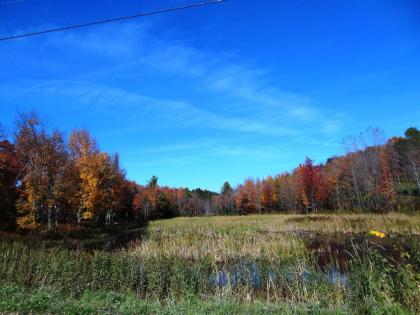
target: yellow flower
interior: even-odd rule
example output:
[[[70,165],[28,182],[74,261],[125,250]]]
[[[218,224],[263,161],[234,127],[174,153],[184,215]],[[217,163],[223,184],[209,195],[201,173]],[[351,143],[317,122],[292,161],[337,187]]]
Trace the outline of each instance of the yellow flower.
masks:
[[[369,231],[369,234],[373,236],[380,237],[378,238],[383,238],[385,237],[385,233],[378,231],[373,230]]]

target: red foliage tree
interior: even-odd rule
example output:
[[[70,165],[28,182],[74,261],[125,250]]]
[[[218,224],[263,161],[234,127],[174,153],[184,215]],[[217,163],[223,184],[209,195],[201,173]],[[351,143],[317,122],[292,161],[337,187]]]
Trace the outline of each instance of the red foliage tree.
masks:
[[[327,192],[324,179],[322,174],[322,170],[321,166],[313,164],[313,160],[306,158],[305,163],[301,164],[298,169],[298,173],[300,178],[300,196],[302,204],[306,212],[317,211],[327,196]]]
[[[395,193],[392,176],[389,158],[389,154],[385,151],[381,152],[380,159],[381,180],[380,187],[380,193],[382,197],[386,201],[384,206],[392,207],[395,201]]]

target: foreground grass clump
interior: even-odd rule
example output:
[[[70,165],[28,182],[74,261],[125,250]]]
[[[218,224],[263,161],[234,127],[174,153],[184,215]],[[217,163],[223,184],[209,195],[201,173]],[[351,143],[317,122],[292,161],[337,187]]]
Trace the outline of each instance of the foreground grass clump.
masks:
[[[339,313],[382,314],[420,314],[420,257],[419,216],[389,215],[383,216],[361,215],[313,215],[309,216],[289,215],[268,215],[243,217],[181,218],[151,222],[146,238],[139,240],[127,249],[114,251],[87,251],[45,247],[42,243],[36,246],[10,241],[0,241],[0,283],[5,292],[17,291],[16,296],[22,296],[23,306],[30,294],[49,294],[54,290],[63,296],[63,303],[93,307],[76,313],[95,313],[98,308],[108,311],[107,301],[115,296],[115,305],[133,306],[136,311],[144,307],[144,313],[169,313],[172,309],[182,313],[286,313],[294,310]],[[131,310],[125,308],[120,310],[111,308],[116,313],[130,314]],[[92,306],[88,303],[87,296],[93,301],[98,297],[103,300]],[[370,230],[381,231],[384,237],[369,234]],[[0,310],[13,312],[10,302]],[[56,313],[53,309],[47,308],[36,312]],[[10,301],[15,295],[5,293],[5,301]]]
[[[131,292],[142,298],[162,299],[171,298],[181,299],[191,295],[203,297],[231,298],[248,301],[259,298],[273,301],[290,300],[296,302],[305,301],[308,297],[307,291],[325,285],[323,295],[318,298],[324,300],[328,291],[330,299],[339,291],[334,283],[327,283],[327,275],[316,275],[316,269],[305,261],[281,262],[274,264],[266,260],[249,258],[227,261],[222,264],[210,257],[203,257],[195,261],[187,260],[181,257],[153,256],[140,258],[128,251],[110,252],[97,251],[92,253],[59,249],[33,249],[20,243],[0,242],[0,278],[3,283],[14,284],[31,287],[43,287],[60,289],[71,295],[77,296],[87,290],[116,291],[122,293]],[[314,276],[306,279],[306,274],[310,269]],[[334,299],[341,303],[341,293]]]
[[[130,294],[120,294],[113,292],[103,292],[85,291],[79,298],[69,297],[57,291],[46,289],[26,289],[21,287],[0,285],[0,312],[6,312],[24,314],[75,314],[79,315],[98,314],[128,314],[162,314],[169,315],[188,314],[192,315],[211,314],[283,314],[346,314],[338,309],[330,310],[302,305],[296,308],[288,304],[271,304],[258,301],[250,303],[242,303],[226,300],[201,300],[194,298],[182,301],[167,300],[163,301],[147,301],[141,300]]]

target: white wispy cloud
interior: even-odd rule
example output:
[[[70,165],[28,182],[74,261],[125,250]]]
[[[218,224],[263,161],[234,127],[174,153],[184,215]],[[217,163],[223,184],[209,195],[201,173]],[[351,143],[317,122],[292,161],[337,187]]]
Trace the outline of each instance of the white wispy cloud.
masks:
[[[250,118],[233,117],[216,113],[199,107],[189,102],[148,96],[138,92],[96,85],[80,82],[71,86],[65,81],[55,81],[53,82],[46,82],[37,84],[29,89],[32,93],[40,93],[46,95],[51,95],[68,98],[80,104],[84,104],[86,108],[104,109],[108,110],[112,108],[119,111],[126,109],[130,110],[131,116],[145,117],[151,112],[158,114],[160,118],[176,125],[195,126],[219,130],[226,130],[238,132],[250,132],[260,134],[276,135],[281,136],[289,135],[293,136],[299,133],[294,129],[279,125],[275,125],[269,122],[261,121]]]
[[[35,84],[23,83],[29,86],[32,93],[54,95],[75,100],[74,104],[82,104],[99,109],[114,107],[131,108],[131,116],[141,117],[153,112],[171,124],[262,135],[301,137],[303,128],[309,126],[319,134],[335,134],[341,127],[341,119],[334,113],[327,113],[320,109],[310,97],[283,90],[270,80],[270,72],[245,61],[237,61],[238,57],[225,51],[213,52],[200,50],[182,39],[176,39],[176,31],[172,30],[165,34],[156,32],[157,27],[150,23],[129,23],[111,27],[103,27],[83,32],[71,32],[53,35],[42,41],[43,45],[67,52],[71,51],[84,57],[102,61],[105,66],[62,80],[39,81]],[[126,77],[135,79],[147,70],[157,72],[159,76],[174,75],[184,79],[190,90],[199,91],[206,106],[198,97],[192,98],[168,94],[163,85],[159,94],[134,87],[118,86],[106,80],[115,77]],[[213,108],[207,105],[214,101]]]

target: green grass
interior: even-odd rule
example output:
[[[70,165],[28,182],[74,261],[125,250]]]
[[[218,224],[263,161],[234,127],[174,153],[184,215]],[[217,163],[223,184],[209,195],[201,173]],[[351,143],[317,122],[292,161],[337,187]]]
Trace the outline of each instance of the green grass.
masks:
[[[0,313],[37,314],[78,314],[82,315],[93,314],[168,314],[201,314],[287,314],[348,314],[353,312],[339,308],[331,309],[320,308],[315,305],[305,305],[293,306],[286,304],[272,304],[259,301],[248,303],[239,303],[227,300],[200,300],[193,298],[182,301],[167,300],[163,301],[148,301],[140,300],[133,295],[110,292],[99,292],[87,291],[81,296],[77,298],[68,297],[54,290],[26,289],[21,287],[0,285]],[[379,306],[374,314],[410,314],[410,312],[404,311],[397,306],[387,307]]]

